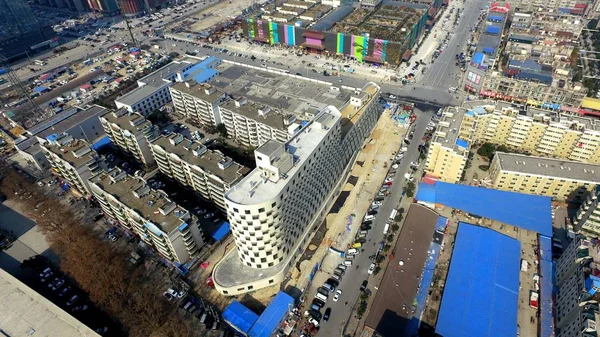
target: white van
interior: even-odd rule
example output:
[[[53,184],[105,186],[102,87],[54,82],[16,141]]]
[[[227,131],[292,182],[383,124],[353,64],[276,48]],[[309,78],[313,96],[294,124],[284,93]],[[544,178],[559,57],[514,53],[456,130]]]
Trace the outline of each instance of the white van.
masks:
[[[396,209],[393,209],[390,215],[389,219],[390,221],[394,221],[395,218],[398,212]]]
[[[352,248],[347,251],[347,255],[354,255],[358,254],[358,250],[353,248]]]
[[[328,297],[322,294],[317,292],[315,295],[315,299],[316,298],[323,301],[324,302],[326,302],[328,298]]]
[[[344,263],[346,266],[352,266],[352,262],[354,261],[351,260],[345,260]]]
[[[364,221],[371,221],[375,219],[375,216],[373,215],[368,215],[368,214],[364,217]]]
[[[390,225],[388,224],[390,223],[386,223],[384,227],[383,234],[386,235],[388,233]]]

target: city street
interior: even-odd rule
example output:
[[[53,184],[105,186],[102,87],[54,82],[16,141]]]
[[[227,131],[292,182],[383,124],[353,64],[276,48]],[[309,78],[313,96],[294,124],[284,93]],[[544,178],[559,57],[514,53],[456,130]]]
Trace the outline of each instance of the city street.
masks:
[[[458,83],[462,80],[462,73],[455,64],[455,55],[465,51],[467,46],[467,41],[471,34],[470,30],[472,25],[477,23],[480,12],[483,6],[489,3],[489,1],[483,0],[468,0],[462,7],[461,11],[463,14],[445,49],[434,62],[433,64],[427,66],[427,71],[421,79],[421,81],[429,86],[434,87],[447,89],[450,87],[458,87]],[[437,30],[438,34],[442,34],[443,30]]]
[[[348,268],[338,288],[342,290],[343,294],[338,302],[333,302],[330,297],[325,307],[332,307],[332,312],[328,322],[321,322],[319,336],[341,336],[344,326],[348,321],[354,319],[351,315],[353,307],[359,303],[360,287],[364,280],[369,280],[368,289],[372,292],[375,285],[372,279],[375,275],[368,275],[367,271],[372,261],[368,257],[376,253],[379,242],[384,240],[383,228],[393,210],[398,207],[402,188],[406,186],[404,173],[409,172],[411,162],[419,159],[418,146],[427,126],[433,115],[433,111],[422,111],[417,113],[418,118],[414,126],[415,133],[406,153],[398,168],[394,181],[390,190],[390,195],[386,197],[372,225],[372,229],[367,236],[368,242],[361,248],[365,248],[354,258],[352,266]],[[355,225],[360,225],[363,215],[357,214],[358,218]],[[307,298],[312,300],[312,295]],[[344,305],[347,300],[349,305]],[[321,285],[314,285],[315,288]],[[378,275],[383,275],[383,271]]]

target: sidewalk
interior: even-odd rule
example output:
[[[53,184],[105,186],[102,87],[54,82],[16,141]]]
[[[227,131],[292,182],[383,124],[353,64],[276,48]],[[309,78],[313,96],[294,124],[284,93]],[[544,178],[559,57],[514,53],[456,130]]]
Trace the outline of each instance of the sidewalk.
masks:
[[[366,337],[370,337],[374,334],[369,328],[365,329],[365,322],[370,312],[378,288],[384,276],[389,264],[389,259],[386,258],[381,264],[380,262],[381,271],[377,274],[372,275],[372,281],[378,286],[374,286],[372,294],[368,298],[367,303],[367,310],[360,319],[354,312],[352,314],[353,318],[346,328],[344,335],[348,335]],[[394,233],[395,237],[393,242],[389,243],[392,251],[394,246],[395,247],[404,224],[409,208],[412,203],[413,199],[408,197],[403,197],[399,202],[398,209],[402,208],[406,209],[401,223],[397,223],[400,228]],[[421,166],[414,174],[415,178],[421,176],[423,169]]]
[[[355,77],[375,81],[385,81],[389,80],[389,76],[395,76],[394,70],[377,67],[373,67],[366,63],[361,63],[351,60],[344,61],[342,58],[322,55],[309,55],[295,56],[299,49],[278,47],[279,46],[270,46],[266,47],[254,44],[250,45],[246,43],[227,43],[223,42],[227,49],[248,54],[254,55],[259,59],[267,59],[267,66],[280,67],[283,65],[276,64],[272,64],[273,61],[285,65],[285,60],[289,55],[294,54],[295,63],[305,61],[305,66],[309,69],[307,65],[310,63],[314,64],[311,69],[315,69],[321,72],[326,69],[329,73],[336,70],[332,70],[331,65],[335,66],[349,64],[355,71],[354,73],[344,72],[344,76]],[[331,76],[333,83],[336,77]],[[329,63],[329,67],[326,67],[326,63]],[[377,73],[372,73],[373,69]]]
[[[361,217],[367,210],[375,193],[379,188],[387,172],[386,166],[390,165],[390,154],[399,148],[402,138],[396,135],[406,131],[392,121],[389,115],[383,114],[370,137],[371,141],[366,144],[359,154],[349,176],[359,177],[356,185],[346,183],[342,190],[350,193],[344,204],[338,213],[331,213],[327,215],[326,222],[329,226],[325,237],[322,241],[321,246],[317,248],[312,258],[301,265],[301,271],[300,275],[295,269],[291,279],[296,281],[296,286],[300,289],[307,285],[309,273],[315,261],[321,261],[328,251],[329,246],[334,246],[344,250],[350,244],[359,226]],[[319,285],[328,278],[329,274],[323,271],[329,266],[323,265],[315,276],[313,284]],[[351,230],[347,230],[347,219],[354,213],[359,220],[354,221]],[[309,294],[319,286],[314,286],[304,292]],[[355,163],[362,162],[362,166]]]

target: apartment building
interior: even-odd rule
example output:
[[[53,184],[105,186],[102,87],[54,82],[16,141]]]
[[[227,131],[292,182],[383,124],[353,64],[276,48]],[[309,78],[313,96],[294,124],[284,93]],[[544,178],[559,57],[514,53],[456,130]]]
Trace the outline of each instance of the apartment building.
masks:
[[[461,128],[462,133],[471,132],[470,140],[477,143],[483,143],[488,142],[500,145],[505,145],[519,152],[583,162],[600,163],[600,124],[594,119],[548,110],[529,107],[525,109],[521,106],[503,102],[499,102],[488,105],[479,101],[467,104],[474,107],[467,110]]]
[[[461,107],[448,107],[442,113],[439,120],[437,128],[431,140],[425,165],[425,171],[430,174],[438,177],[441,181],[453,183],[458,183],[462,176],[468,157],[470,149],[470,143],[467,139],[471,139],[466,137],[461,138],[459,131],[464,117],[467,110]]]
[[[220,152],[207,149],[203,144],[186,138],[180,134],[173,133],[168,136],[161,136],[152,141],[151,150],[159,169],[162,173],[184,185],[192,188],[204,198],[213,202],[221,209],[225,210],[224,194],[235,184],[243,178],[250,170],[246,167],[234,162],[231,158],[225,156]]]
[[[600,273],[598,252],[600,251],[597,240],[589,240],[579,237],[569,244],[556,264],[556,285],[557,291],[555,295],[555,324],[557,337],[581,337],[596,336],[600,322],[600,318],[598,290],[600,290]]]
[[[203,234],[197,219],[187,211],[169,199],[163,191],[151,189],[143,179],[130,176],[118,168],[114,168],[109,171],[103,173],[92,179],[89,183],[91,192],[99,203],[105,215],[119,223],[121,227],[140,238],[147,245],[153,248],[164,258],[173,262],[184,264],[196,256],[204,243]]]
[[[41,150],[40,143],[43,143],[54,140],[64,134],[70,135],[77,139],[85,140],[92,144],[99,142],[105,135],[98,117],[106,113],[107,109],[97,105],[92,105],[83,107],[73,106],[54,116],[26,130],[25,134],[15,140],[15,149],[28,165],[31,173],[38,173],[49,168],[49,164]]]
[[[303,123],[313,118],[317,112],[330,105],[340,108],[346,104],[352,95],[351,91],[331,86],[322,82],[279,72],[269,71],[265,68],[258,69],[247,66],[224,63],[213,69],[219,73],[210,79],[195,78],[184,83],[174,85],[171,90],[176,112],[203,125],[211,126],[224,125],[229,137],[248,147],[257,147],[271,140],[284,142],[290,139]]]
[[[193,67],[197,61],[186,57],[184,60],[171,62],[137,81],[138,87],[132,91],[122,96],[118,97],[115,101],[117,108],[124,108],[131,112],[136,112],[145,116],[158,110],[167,103],[171,101],[169,87],[181,76],[180,74]]]
[[[291,138],[298,127],[295,115],[283,115],[278,113],[269,106],[260,103],[248,102],[247,97],[239,97],[236,99],[228,100],[220,105],[220,109],[222,120],[229,135],[244,145],[250,147],[256,147],[270,140],[275,140],[284,142]],[[291,126],[292,130],[287,129]]]
[[[189,81],[184,83],[177,83],[170,88],[170,91],[175,111],[184,115],[186,119],[190,119],[196,123],[201,125],[212,126],[214,127],[222,123],[219,105],[226,97],[225,93],[217,90],[214,86],[204,83],[198,83],[194,81]]]
[[[595,119],[531,107],[526,108],[521,105],[499,101],[472,101],[464,103],[462,107],[447,107],[442,113],[439,126],[432,138],[425,167],[427,172],[446,182],[456,182],[461,175],[471,146],[486,143],[506,146],[514,151],[542,157],[553,157],[573,161],[600,164],[600,125]]]
[[[598,199],[600,196],[600,185],[597,185],[595,188],[585,195],[583,200],[576,214],[574,221],[574,227],[575,231],[588,237],[595,238],[600,237],[600,208],[598,203]]]
[[[147,166],[154,166],[154,158],[150,149],[149,142],[159,135],[159,131],[144,116],[138,113],[133,113],[122,107],[121,109],[107,113],[99,117],[102,126],[109,138],[112,144],[122,151],[132,156],[137,161]]]
[[[505,35],[494,26],[504,22],[506,18],[495,12],[489,12],[486,23],[479,34],[478,43],[463,81],[465,90],[475,93],[482,97],[517,102],[533,106],[576,112],[587,92],[582,83],[572,81],[572,53],[578,45],[578,39],[585,24],[580,16],[543,9],[532,12],[516,12],[511,27],[505,27]],[[505,57],[500,64],[497,51],[503,39],[507,40],[504,50]]]
[[[538,11],[541,9],[546,10],[553,10],[554,12],[567,13],[574,15],[584,15],[586,8],[596,2],[592,0],[547,0],[549,1],[541,0],[509,0],[509,2],[516,11],[530,13]]]
[[[76,139],[69,135],[63,134],[60,138],[40,145],[42,151],[46,157],[52,169],[52,173],[60,177],[68,183],[70,187],[74,188],[81,194],[85,196],[91,195],[89,187],[88,180],[103,171],[106,166],[95,151],[91,148],[89,144],[83,140]]]
[[[549,196],[557,200],[582,201],[585,195],[596,188],[600,181],[600,165],[575,162],[516,154],[496,152],[489,169],[491,184],[496,189],[532,194]]]
[[[332,106],[327,107],[285,143],[274,140],[267,141],[254,151],[257,167],[225,194],[227,212],[237,250],[229,253],[217,264],[213,273],[216,289],[224,295],[235,295],[266,287],[282,281],[288,270],[301,255],[337,196],[351,168],[357,153],[379,118],[381,111],[378,101],[380,89],[375,83],[369,83],[361,90],[353,94],[345,106],[340,110]]]

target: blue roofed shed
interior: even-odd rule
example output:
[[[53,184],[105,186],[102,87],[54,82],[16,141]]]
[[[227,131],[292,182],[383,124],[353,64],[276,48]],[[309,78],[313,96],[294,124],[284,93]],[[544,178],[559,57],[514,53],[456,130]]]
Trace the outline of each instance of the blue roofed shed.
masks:
[[[38,93],[43,93],[50,90],[48,89],[50,88],[48,88],[44,86],[38,86],[33,89],[33,92]]]
[[[294,299],[289,295],[280,291],[273,299],[250,330],[248,335],[251,337],[270,337],[281,322],[286,317],[289,310],[291,310],[294,304]]]
[[[203,83],[207,82],[219,74],[219,72],[213,69],[207,68],[206,69],[202,69],[193,75],[193,79],[198,83]]]
[[[219,227],[213,234],[212,236],[215,241],[219,241],[225,237],[230,231],[230,223],[228,222],[223,222]]]
[[[463,148],[467,149],[468,147],[468,142],[459,138],[457,138],[456,143],[456,145],[462,148]]]
[[[427,203],[439,204],[476,215],[508,224],[539,233],[548,237],[552,237],[551,197],[539,196],[464,185],[452,184],[438,181],[433,184],[420,184],[416,197],[417,200]]]
[[[255,313],[237,301],[233,301],[230,305],[226,307],[222,315],[223,320],[238,332],[245,336],[246,336],[253,325],[258,320],[259,316]]]
[[[487,34],[496,35],[500,34],[501,30],[501,27],[491,25],[487,27],[486,32]]]
[[[490,47],[486,47],[482,48],[482,51],[487,54],[493,54],[495,50],[494,48]]]
[[[476,52],[473,57],[473,62],[477,64],[482,64],[484,59],[484,54],[480,52]]]
[[[546,336],[550,337],[554,336],[554,326],[553,303],[555,276],[555,270],[554,263],[552,260],[552,241],[550,237],[544,236],[539,236],[540,260],[540,293],[539,291],[540,299],[540,328],[541,336]]]
[[[221,59],[210,56],[204,60],[187,70],[183,72],[182,76],[184,81],[190,80],[190,78],[194,79],[198,83],[203,83],[209,81],[213,78],[219,74],[219,72],[211,68],[221,63]]]
[[[496,231],[486,228],[465,223],[459,223],[451,261],[439,312],[436,333],[446,337],[468,337],[517,336],[517,324],[520,260],[521,249],[518,241]]]

